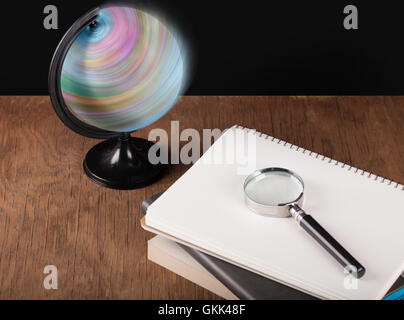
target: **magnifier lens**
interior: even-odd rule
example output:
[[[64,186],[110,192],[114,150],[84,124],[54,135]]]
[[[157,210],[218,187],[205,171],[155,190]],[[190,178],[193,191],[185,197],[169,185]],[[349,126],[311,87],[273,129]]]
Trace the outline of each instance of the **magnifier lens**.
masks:
[[[248,197],[252,200],[263,205],[274,206],[292,202],[298,199],[303,190],[303,185],[297,178],[289,173],[280,171],[273,171],[259,174],[246,185],[245,191]]]
[[[245,199],[247,206],[253,211],[260,214],[277,217],[285,217],[292,216],[297,223],[338,261],[345,268],[349,268],[358,279],[365,274],[365,268],[326,231],[312,216],[308,214],[300,207],[304,188],[304,184],[302,180],[298,175],[287,169],[271,167],[256,171],[246,178],[244,185]]]

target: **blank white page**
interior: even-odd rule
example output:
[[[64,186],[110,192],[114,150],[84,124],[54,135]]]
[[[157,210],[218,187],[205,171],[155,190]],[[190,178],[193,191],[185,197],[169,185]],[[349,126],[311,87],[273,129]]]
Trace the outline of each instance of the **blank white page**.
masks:
[[[403,186],[324,157],[259,133],[248,131],[256,140],[256,168],[283,167],[297,172],[305,181],[305,211],[310,214],[366,268],[366,275],[356,283],[344,272],[342,266],[298,225],[292,218],[273,218],[254,214],[244,205],[243,183],[247,175],[240,175],[238,170],[244,165],[232,164],[207,164],[206,159],[222,154],[230,146],[222,141],[231,134],[247,132],[247,128],[233,127],[227,131],[197,162],[156,201],[147,210],[146,225],[201,248],[205,251],[268,277],[323,298],[336,299],[380,299],[404,270],[404,233]],[[238,139],[235,150],[242,153],[247,149],[244,139]]]

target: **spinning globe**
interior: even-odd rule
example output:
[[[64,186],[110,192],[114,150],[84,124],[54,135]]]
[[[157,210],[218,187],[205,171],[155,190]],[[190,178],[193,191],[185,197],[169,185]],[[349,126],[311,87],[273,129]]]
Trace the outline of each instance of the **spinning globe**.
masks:
[[[86,156],[83,164],[85,173],[94,181],[103,186],[120,189],[132,189],[148,185],[160,178],[164,170],[164,164],[151,164],[148,158],[148,151],[153,144],[147,140],[131,137],[130,133],[145,127],[163,116],[176,102],[184,87],[184,59],[179,40],[176,34],[155,17],[144,11],[127,6],[109,6],[94,9],[77,20],[66,33],[57,48],[51,63],[49,75],[49,90],[52,104],[59,118],[72,130],[87,137],[107,139],[93,147]]]

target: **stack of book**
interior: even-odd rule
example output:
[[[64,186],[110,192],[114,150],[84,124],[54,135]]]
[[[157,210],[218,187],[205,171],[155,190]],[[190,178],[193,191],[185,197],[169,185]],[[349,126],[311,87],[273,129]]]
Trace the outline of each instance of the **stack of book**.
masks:
[[[142,221],[142,227],[158,235],[148,242],[148,259],[170,270],[226,299],[401,299],[404,295],[404,280],[401,276],[404,269],[404,239],[401,235],[404,224],[404,215],[396,209],[396,204],[402,202],[404,193],[402,185],[255,131],[236,126],[226,131],[194,166],[166,191],[143,202],[143,210],[146,214]],[[233,154],[236,159],[245,159],[247,149],[247,160],[254,160],[254,168],[275,167],[285,167],[299,173],[305,181],[306,209],[350,251],[366,268],[368,272],[359,280],[347,272],[290,219],[269,218],[254,214],[244,205],[242,186],[246,175],[239,172],[248,164],[229,160],[217,162],[221,155]]]

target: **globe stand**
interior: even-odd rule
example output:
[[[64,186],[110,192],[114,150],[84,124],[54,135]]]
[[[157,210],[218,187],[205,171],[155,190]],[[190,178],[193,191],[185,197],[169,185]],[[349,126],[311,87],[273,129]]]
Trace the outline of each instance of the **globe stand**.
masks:
[[[115,189],[122,189],[126,190],[144,187],[151,184],[159,179],[162,175],[166,166],[160,163],[155,165],[151,164],[148,158],[149,150],[153,143],[144,139],[131,137],[129,133],[124,133],[118,137],[109,139],[94,146],[87,154],[83,163],[84,170],[88,177],[99,185]]]

